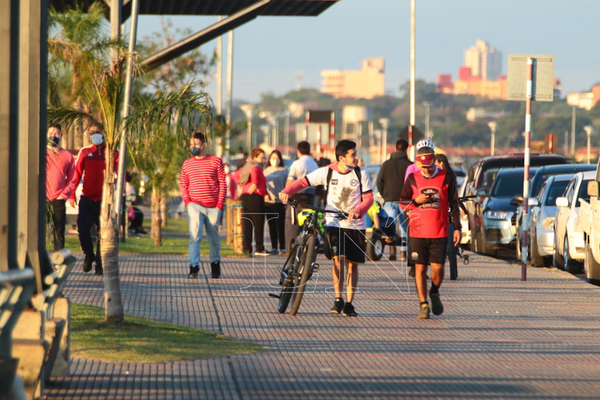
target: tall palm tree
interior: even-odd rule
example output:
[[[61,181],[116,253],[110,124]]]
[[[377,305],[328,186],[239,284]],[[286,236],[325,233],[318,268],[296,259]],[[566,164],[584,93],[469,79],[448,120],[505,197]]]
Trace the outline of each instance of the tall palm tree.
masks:
[[[131,115],[126,126],[129,135],[128,146],[130,158],[138,171],[145,174],[152,189],[151,200],[152,221],[151,226],[151,235],[156,246],[162,245],[161,224],[161,205],[166,197],[166,193],[177,186],[177,177],[189,147],[189,134],[191,130],[199,125],[204,117],[209,116],[209,97],[204,93],[195,93],[191,91],[192,83],[182,89],[169,93],[159,91],[144,99],[139,99],[136,109]]]

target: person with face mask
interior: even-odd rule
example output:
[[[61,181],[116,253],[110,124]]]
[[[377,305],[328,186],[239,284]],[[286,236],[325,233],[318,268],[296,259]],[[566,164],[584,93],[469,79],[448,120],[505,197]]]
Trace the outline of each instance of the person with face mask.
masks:
[[[49,126],[47,134],[48,142],[46,153],[46,187],[47,209],[51,213],[52,229],[54,241],[54,250],[56,251],[64,248],[65,240],[66,200],[74,193],[77,182],[75,175],[75,161],[73,155],[65,149],[61,148],[60,143],[62,136],[61,126],[57,124],[53,124]]]
[[[286,254],[285,229],[285,206],[278,197],[280,192],[285,188],[288,174],[287,168],[285,167],[281,153],[277,150],[273,150],[269,156],[268,161],[268,165],[265,166],[264,173],[266,180],[267,195],[265,197],[265,209],[270,235],[272,247],[271,254]]]
[[[200,268],[200,243],[205,229],[209,242],[209,258],[211,266],[211,278],[216,279],[221,277],[219,223],[221,214],[225,204],[227,189],[226,177],[222,160],[218,157],[208,154],[206,148],[207,144],[204,132],[197,131],[193,134],[190,145],[190,152],[192,156],[183,163],[180,176],[180,193],[188,211],[190,240],[189,245],[189,272],[188,279],[197,279]]]
[[[77,225],[81,247],[85,255],[83,267],[84,272],[90,272],[95,261],[95,275],[103,275],[103,269],[100,254],[100,216],[104,182],[106,145],[103,134],[99,127],[93,126],[90,130],[92,145],[82,148],[77,157],[75,171],[75,179],[78,184],[83,179],[83,188],[79,203],[79,212],[77,220]],[[96,252],[94,252],[91,230],[95,224],[98,238]],[[119,152],[115,150],[114,171],[118,170]],[[75,207],[76,199],[74,189],[70,199],[71,206]]]
[[[266,160],[264,149],[258,148],[254,148],[251,153],[251,157],[242,169],[239,184],[241,188],[241,192],[240,199],[242,203],[242,217],[243,249],[244,253],[252,255],[252,240],[254,231],[255,247],[254,255],[263,256],[267,256],[271,254],[265,250],[264,243],[264,224],[265,220],[264,199],[267,194],[266,187],[266,179],[263,172],[263,166]]]

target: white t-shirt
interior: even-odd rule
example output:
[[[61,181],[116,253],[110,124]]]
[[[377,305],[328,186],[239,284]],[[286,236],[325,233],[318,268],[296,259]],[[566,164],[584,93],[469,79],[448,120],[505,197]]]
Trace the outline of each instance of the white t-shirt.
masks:
[[[302,178],[318,169],[318,165],[314,159],[309,155],[304,155],[292,163],[288,175],[288,180],[294,181]],[[314,188],[310,187],[311,188],[305,188],[297,193],[305,193],[314,194]]]
[[[348,212],[357,208],[362,201],[362,195],[359,191],[360,186],[356,172],[352,169],[343,174],[333,168],[328,190],[326,210],[331,210]],[[366,216],[362,216],[360,220],[355,220],[351,222],[347,220],[343,220],[339,221],[335,214],[325,214],[326,226],[334,226],[349,229],[362,230],[366,229]],[[320,168],[306,176],[310,186],[323,185],[327,185],[327,177],[330,166]],[[372,192],[372,185],[369,175],[364,169],[360,168],[360,172],[362,185],[362,193]]]

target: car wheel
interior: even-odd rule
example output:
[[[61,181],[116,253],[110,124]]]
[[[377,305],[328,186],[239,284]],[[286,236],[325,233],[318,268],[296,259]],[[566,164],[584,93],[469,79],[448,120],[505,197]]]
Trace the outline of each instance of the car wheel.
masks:
[[[487,244],[485,236],[485,232],[483,229],[481,233],[479,236],[480,244],[479,248],[480,252],[480,254],[486,255],[490,255],[488,253]]]
[[[555,239],[554,250],[554,252],[552,258],[552,263],[555,268],[559,269],[563,269],[563,259],[562,255],[559,251],[558,244]]]
[[[563,267],[565,271],[572,273],[577,273],[581,272],[581,267],[578,262],[570,258],[569,249],[568,237],[569,236],[565,235],[563,251]]]
[[[594,258],[591,248],[589,244],[589,238],[585,245],[585,253],[584,268],[588,282],[596,284],[600,284],[600,264]]]
[[[539,253],[536,235],[532,235],[534,236],[531,239],[531,246],[530,250],[531,258],[531,265],[534,266],[540,267],[544,266],[544,261],[542,257],[541,257]]]

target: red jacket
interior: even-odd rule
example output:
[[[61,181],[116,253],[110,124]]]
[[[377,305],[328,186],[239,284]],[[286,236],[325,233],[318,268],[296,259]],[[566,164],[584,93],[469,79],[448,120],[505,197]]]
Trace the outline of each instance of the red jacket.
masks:
[[[95,145],[88,146],[81,149],[77,157],[76,166],[76,178],[77,186],[83,177],[83,184],[82,197],[95,201],[101,201],[102,197],[105,165],[105,154],[106,144],[99,147]],[[114,170],[117,172],[119,156],[119,152],[115,150]],[[76,190],[74,190],[71,199],[75,199],[75,194]]]

